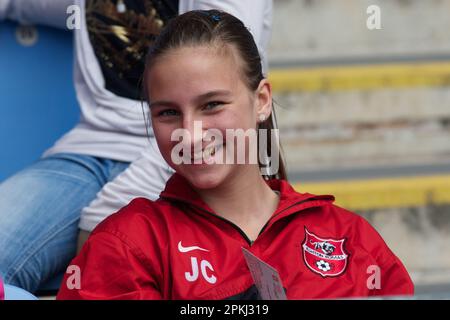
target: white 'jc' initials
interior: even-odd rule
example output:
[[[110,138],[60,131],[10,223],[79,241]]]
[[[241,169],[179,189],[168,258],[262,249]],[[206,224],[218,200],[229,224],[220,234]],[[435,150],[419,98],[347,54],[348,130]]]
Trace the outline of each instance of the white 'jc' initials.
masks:
[[[213,274],[209,276],[206,269],[208,268],[211,272],[215,272],[211,264],[206,260],[201,260],[200,265],[200,270],[203,277],[208,283],[212,284],[216,283],[217,279]],[[191,273],[187,272],[185,272],[185,277],[187,281],[192,282],[196,281],[198,279],[199,275],[199,268],[198,261],[196,257],[191,257],[191,261],[192,271]]]

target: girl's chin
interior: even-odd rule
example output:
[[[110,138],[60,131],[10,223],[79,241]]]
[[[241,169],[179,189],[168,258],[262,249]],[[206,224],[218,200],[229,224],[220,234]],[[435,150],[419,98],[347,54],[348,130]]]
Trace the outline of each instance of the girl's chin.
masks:
[[[186,178],[193,187],[197,189],[211,189],[215,188],[221,184],[224,180],[224,172],[218,172],[222,170],[215,170],[207,172],[203,172],[194,170],[193,171],[189,170],[189,171],[180,170],[179,173]]]

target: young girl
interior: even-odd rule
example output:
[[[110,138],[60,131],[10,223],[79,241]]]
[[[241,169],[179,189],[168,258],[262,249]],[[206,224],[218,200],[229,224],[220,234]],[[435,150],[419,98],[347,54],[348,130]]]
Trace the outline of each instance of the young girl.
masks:
[[[402,263],[391,251],[380,236],[363,218],[333,204],[334,197],[296,193],[287,181],[281,159],[274,148],[267,148],[273,162],[280,164],[275,176],[262,176],[259,161],[251,161],[254,144],[249,134],[244,137],[244,145],[237,143],[238,138],[218,139],[232,132],[248,132],[273,128],[271,85],[262,73],[260,57],[252,36],[240,20],[226,13],[212,10],[188,12],[174,19],[163,31],[150,51],[144,76],[144,88],[151,110],[153,130],[163,157],[176,172],[169,180],[157,201],[138,198],[103,222],[96,228],[79,254],[72,262],[58,295],[58,299],[257,299],[261,297],[243,253],[243,248],[278,271],[282,287],[288,299],[349,297],[356,296],[413,294],[413,284]],[[205,132],[214,133],[214,139],[205,139]],[[239,152],[243,153],[244,163],[238,161]],[[268,146],[273,146],[274,139],[269,139]],[[77,282],[76,275],[81,275],[81,281]]]

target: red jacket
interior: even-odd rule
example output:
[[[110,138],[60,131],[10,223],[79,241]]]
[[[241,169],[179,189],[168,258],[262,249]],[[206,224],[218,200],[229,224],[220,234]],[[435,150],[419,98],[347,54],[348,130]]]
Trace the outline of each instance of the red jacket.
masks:
[[[273,190],[280,191],[280,200],[278,208],[252,244],[246,236],[237,226],[214,213],[180,175],[174,174],[169,180],[158,201],[139,198],[105,220],[95,229],[80,253],[70,264],[79,267],[81,272],[80,290],[73,287],[75,273],[67,273],[57,297],[59,299],[257,299],[258,293],[242,253],[242,246],[278,270],[288,299],[354,297],[377,295],[413,295],[413,283],[401,262],[392,252],[377,232],[361,217],[333,204],[334,197],[298,193],[284,180],[273,180],[268,183]],[[377,269],[378,283],[372,281]],[[68,288],[67,283],[72,283],[72,287]]]

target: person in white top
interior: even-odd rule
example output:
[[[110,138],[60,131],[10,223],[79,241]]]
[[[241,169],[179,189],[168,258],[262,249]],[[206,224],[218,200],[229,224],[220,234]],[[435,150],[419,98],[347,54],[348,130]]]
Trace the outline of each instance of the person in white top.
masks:
[[[140,79],[146,52],[155,36],[170,18],[190,10],[218,9],[233,14],[244,22],[253,34],[263,58],[263,69],[267,72],[267,59],[265,53],[270,36],[272,11],[272,0],[87,0],[0,0],[0,20],[9,19],[25,23],[43,24],[67,29],[67,8],[75,4],[81,13],[81,28],[74,30],[74,80],[77,98],[81,111],[80,122],[59,140],[34,164],[0,184],[0,274],[7,283],[21,287],[31,292],[36,291],[42,283],[57,273],[63,271],[75,254],[78,231],[91,232],[97,224],[136,197],[157,199],[172,171],[159,153],[148,119],[148,108],[142,105],[140,90]]]

